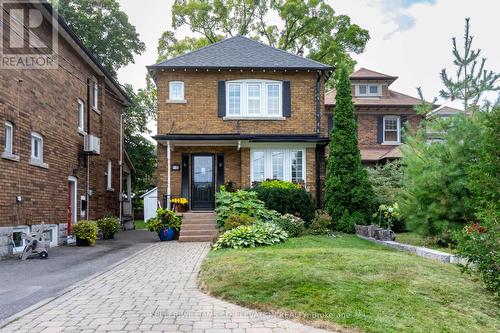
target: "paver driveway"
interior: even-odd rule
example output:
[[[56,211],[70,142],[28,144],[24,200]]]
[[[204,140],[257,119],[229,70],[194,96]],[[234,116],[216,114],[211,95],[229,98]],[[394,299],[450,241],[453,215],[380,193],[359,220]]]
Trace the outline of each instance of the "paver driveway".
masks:
[[[196,281],[201,263],[209,249],[209,243],[184,243],[170,242],[155,244],[121,264],[89,281],[85,281],[63,295],[0,329],[1,332],[157,332],[176,332],[237,333],[318,332],[327,332],[293,322],[273,317],[219,300],[198,291]]]

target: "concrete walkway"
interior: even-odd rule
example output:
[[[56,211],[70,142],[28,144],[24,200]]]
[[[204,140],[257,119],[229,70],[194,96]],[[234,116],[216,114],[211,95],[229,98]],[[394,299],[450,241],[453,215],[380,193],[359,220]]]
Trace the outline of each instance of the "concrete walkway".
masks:
[[[327,332],[250,310],[219,300],[198,291],[196,281],[202,260],[209,251],[209,243],[187,243],[169,242],[155,244],[108,271],[89,280],[76,285],[66,293],[0,329],[0,332],[163,332],[248,333]]]

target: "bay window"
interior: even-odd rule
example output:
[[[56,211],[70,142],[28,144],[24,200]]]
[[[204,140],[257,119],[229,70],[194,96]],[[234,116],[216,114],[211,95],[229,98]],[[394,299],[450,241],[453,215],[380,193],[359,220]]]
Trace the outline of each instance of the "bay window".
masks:
[[[270,148],[266,149],[251,149],[251,182],[261,182],[267,179],[274,179],[288,181],[292,181],[298,183],[305,182],[305,176],[306,165],[305,156],[305,149],[291,149]]]
[[[227,117],[242,118],[258,118],[283,117],[282,104],[282,83],[278,81],[262,80],[237,80],[227,82],[226,96],[227,112]]]

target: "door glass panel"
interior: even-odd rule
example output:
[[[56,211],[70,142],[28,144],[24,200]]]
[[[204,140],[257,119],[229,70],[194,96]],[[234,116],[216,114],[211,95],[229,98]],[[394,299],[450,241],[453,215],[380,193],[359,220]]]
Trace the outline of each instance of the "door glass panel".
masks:
[[[283,180],[284,178],[284,153],[281,151],[273,151],[271,152],[272,162],[272,178],[274,179]]]
[[[194,156],[194,177],[193,181],[196,183],[204,183],[213,181],[212,158],[211,156]]]

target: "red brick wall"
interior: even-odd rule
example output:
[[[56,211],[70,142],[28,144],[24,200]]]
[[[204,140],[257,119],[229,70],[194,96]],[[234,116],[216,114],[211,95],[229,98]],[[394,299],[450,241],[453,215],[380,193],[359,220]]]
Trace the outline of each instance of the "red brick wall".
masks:
[[[54,69],[22,70],[0,69],[0,153],[4,151],[4,122],[8,120],[14,123],[14,153],[21,158],[18,162],[0,158],[0,226],[30,225],[40,223],[67,223],[68,177],[73,175],[78,181],[78,219],[80,219],[80,196],[84,195],[86,174],[85,159],[83,155],[83,136],[77,132],[77,99],[87,102],[86,80],[97,75],[61,37],[59,43],[59,54],[68,61],[60,60],[61,67]],[[99,114],[91,110],[91,133],[101,138],[101,155],[90,157],[90,188],[94,193],[90,200],[90,218],[94,219],[109,214],[118,215],[120,142],[120,115],[122,107],[104,88],[111,90],[100,76]],[[44,162],[48,164],[47,169],[29,164],[31,147],[31,131],[39,132],[44,138]],[[106,173],[108,159],[113,163],[113,182],[114,192],[106,191]],[[22,204],[16,204],[16,195],[22,195]]]

